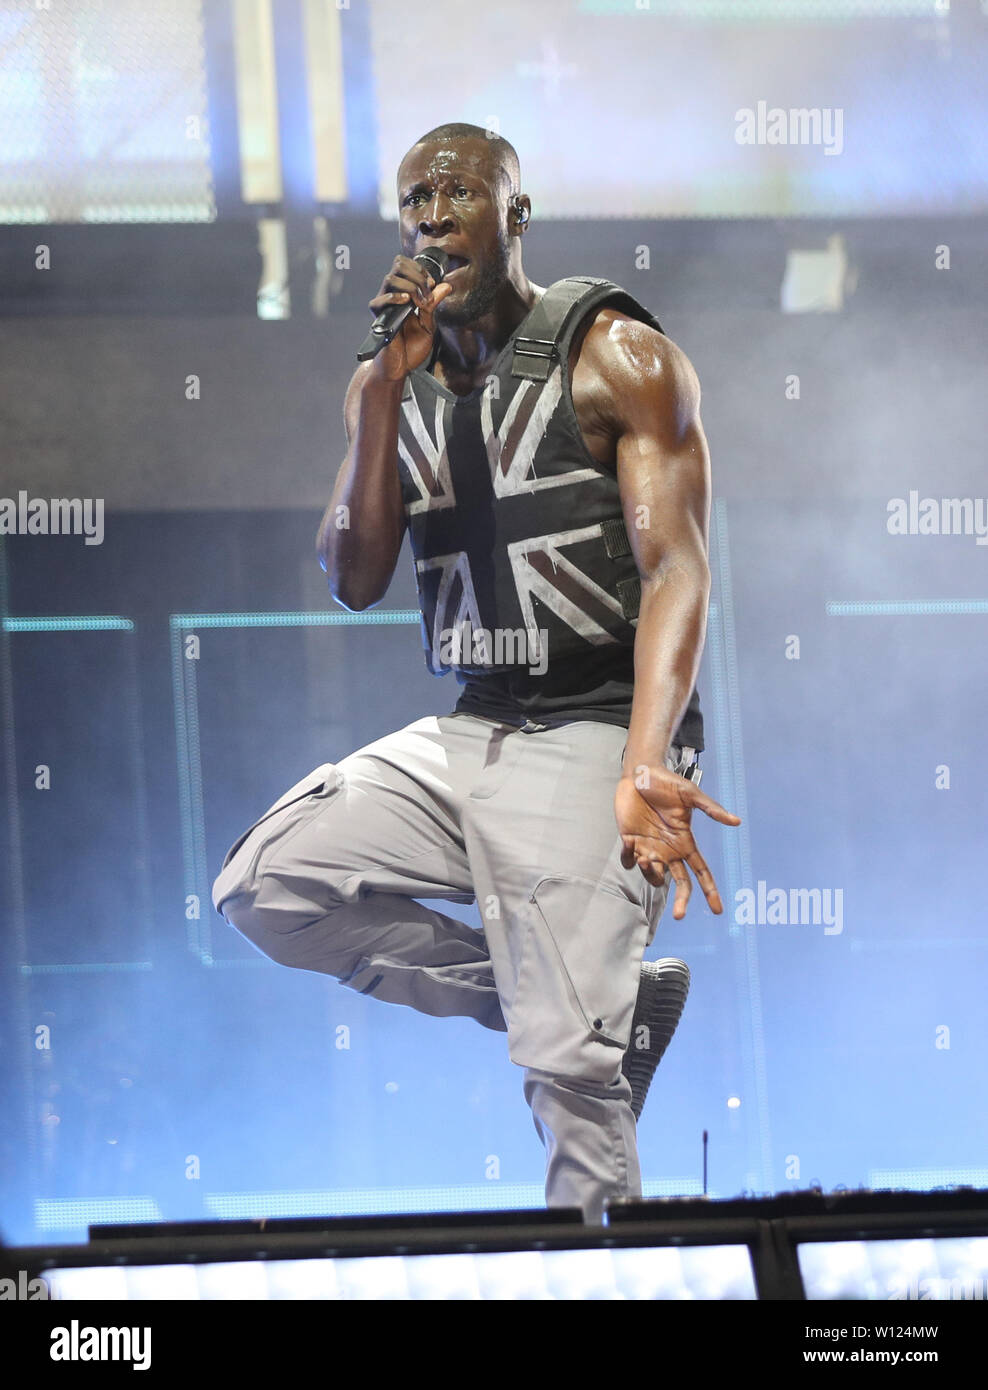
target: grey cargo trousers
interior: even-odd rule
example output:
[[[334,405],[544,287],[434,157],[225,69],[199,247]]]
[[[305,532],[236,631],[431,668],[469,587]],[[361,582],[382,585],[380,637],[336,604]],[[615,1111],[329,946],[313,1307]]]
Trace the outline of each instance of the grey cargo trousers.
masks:
[[[622,727],[589,721],[527,731],[466,714],[424,718],[333,763],[322,764],[285,793],[231,848],[213,887],[213,905],[232,925],[274,962],[333,975],[351,989],[434,1016],[470,1016],[487,1028],[506,1032],[509,1057],[524,1070],[524,1093],[546,1152],[546,1205],[581,1207],[586,1221],[601,1222],[605,1198],[641,1195],[641,1181],[630,1087],[620,1068],[629,1039],[643,953],[652,940],[670,886],[651,887],[637,869],[623,870],[613,804],[627,733]],[[418,902],[418,898],[478,903],[482,931]],[[693,753],[672,747],[667,764],[680,771]]]

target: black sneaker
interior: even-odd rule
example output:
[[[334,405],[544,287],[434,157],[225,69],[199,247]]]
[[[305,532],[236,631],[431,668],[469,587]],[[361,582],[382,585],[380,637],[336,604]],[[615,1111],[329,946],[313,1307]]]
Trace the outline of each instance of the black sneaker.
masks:
[[[621,1069],[631,1084],[632,1092],[631,1106],[637,1122],[640,1117],[652,1078],[676,1030],[685,1005],[690,983],[690,972],[685,962],[676,958],[642,962],[639,990],[633,1018],[630,1040]]]

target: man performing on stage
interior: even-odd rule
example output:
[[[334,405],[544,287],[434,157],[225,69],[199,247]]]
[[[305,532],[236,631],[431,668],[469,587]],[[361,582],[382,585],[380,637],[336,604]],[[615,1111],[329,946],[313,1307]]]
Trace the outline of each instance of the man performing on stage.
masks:
[[[344,402],[348,448],[320,529],[317,549],[335,599],[351,611],[377,604],[388,590],[407,526],[414,556],[427,659],[436,674],[454,668],[462,688],[454,713],[417,722],[311,774],[286,793],[230,850],[212,891],[215,908],[263,952],[280,963],[333,975],[353,990],[437,1016],[467,1016],[506,1034],[546,1156],[546,1200],[600,1222],[606,1199],[642,1193],[635,1125],[650,1081],[682,1010],[689,977],[682,961],[641,964],[674,879],[674,918],[684,917],[694,874],[713,912],[723,911],[718,890],[690,832],[693,808],[732,827],[741,821],[699,790],[696,755],[704,743],[695,682],[706,630],[710,469],[695,371],[648,310],[611,282],[572,276],[542,290],[522,270],[522,239],[532,216],[513,147],[477,127],[455,124],[431,130],[408,151],[397,173],[402,250],[369,307],[415,306],[394,340],[355,371]],[[482,931],[435,910],[419,899],[478,903]],[[414,257],[430,246],[449,254],[445,278],[437,285]]]

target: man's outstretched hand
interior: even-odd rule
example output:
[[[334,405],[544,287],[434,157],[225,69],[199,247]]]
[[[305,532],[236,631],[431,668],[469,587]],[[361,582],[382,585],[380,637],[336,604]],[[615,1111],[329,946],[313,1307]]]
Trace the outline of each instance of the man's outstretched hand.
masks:
[[[692,869],[713,913],[721,914],[723,905],[713,877],[697,847],[690,828],[691,813],[695,807],[725,825],[740,826],[740,819],[704,793],[689,780],[661,766],[639,770],[637,779],[627,775],[619,781],[615,797],[615,813],[623,845],[621,860],[624,869],[633,869],[636,864],[648,882],[658,887],[662,884],[667,866],[676,884],[673,917],[678,920],[684,918],[692,887],[686,864]]]

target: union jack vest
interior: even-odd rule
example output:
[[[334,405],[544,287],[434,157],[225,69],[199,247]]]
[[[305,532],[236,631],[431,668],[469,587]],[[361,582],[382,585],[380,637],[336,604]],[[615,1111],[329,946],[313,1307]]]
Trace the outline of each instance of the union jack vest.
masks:
[[[415,568],[426,662],[435,675],[454,669],[472,675],[554,663],[605,645],[633,645],[641,594],[640,580],[627,535],[616,476],[592,457],[583,442],[571,394],[567,359],[574,334],[587,315],[607,304],[663,332],[656,318],[617,284],[597,278],[574,276],[553,283],[520,324],[498,356],[484,386],[463,397],[446,389],[429,370],[432,361],[406,376],[398,429],[398,464]]]

